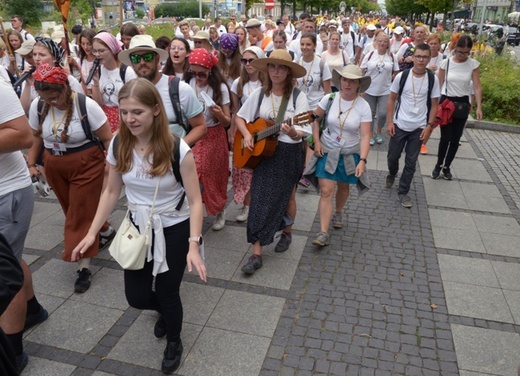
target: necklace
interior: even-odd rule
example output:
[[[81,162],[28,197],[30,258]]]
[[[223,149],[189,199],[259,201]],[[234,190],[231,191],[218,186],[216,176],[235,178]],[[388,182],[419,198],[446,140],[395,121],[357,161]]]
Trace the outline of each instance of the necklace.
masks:
[[[58,132],[60,126],[64,124],[67,113],[66,110],[64,113],[61,118],[59,122],[56,122],[54,110],[54,106],[51,106],[51,112],[53,128],[53,134],[57,142],[58,140],[58,136],[57,132]]]
[[[342,100],[341,96],[339,96],[338,105],[338,121],[340,126],[340,130],[339,135],[337,138],[337,142],[341,141],[341,137],[345,123],[351,112],[351,111],[355,105],[358,98],[357,96],[348,109],[344,118],[342,122],[340,118],[343,112],[341,110],[341,100]]]

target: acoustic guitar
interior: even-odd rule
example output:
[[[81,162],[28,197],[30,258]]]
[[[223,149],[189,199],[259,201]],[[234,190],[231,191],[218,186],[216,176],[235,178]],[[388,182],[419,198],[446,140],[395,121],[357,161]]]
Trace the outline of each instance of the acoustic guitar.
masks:
[[[259,118],[253,122],[246,125],[253,138],[254,147],[252,151],[244,146],[244,139],[242,133],[238,129],[235,136],[233,152],[234,162],[237,168],[247,168],[254,169],[260,162],[263,158],[272,157],[275,151],[277,143],[277,136],[281,129],[282,123],[287,123],[291,125],[298,125],[302,126],[314,122],[315,116],[312,111],[299,114],[292,118],[283,121],[278,124],[270,125],[265,119]]]

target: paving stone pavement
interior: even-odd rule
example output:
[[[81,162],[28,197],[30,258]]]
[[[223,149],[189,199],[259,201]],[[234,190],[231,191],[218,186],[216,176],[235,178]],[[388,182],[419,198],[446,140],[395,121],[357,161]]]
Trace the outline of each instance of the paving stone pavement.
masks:
[[[331,245],[320,250],[311,245],[313,238],[319,230],[318,197],[313,190],[298,189],[298,210],[291,249],[282,255],[273,252],[274,244],[265,249],[264,267],[251,277],[245,277],[239,269],[252,252],[245,238],[245,225],[234,222],[238,209],[229,194],[226,228],[217,233],[210,229],[213,218],[206,218],[204,226],[209,282],[204,286],[194,274],[186,274],[181,290],[185,311],[182,337],[185,349],[179,375],[225,376],[274,375],[513,375],[520,360],[520,220],[518,183],[520,179],[518,139],[496,132],[469,130],[452,167],[454,181],[433,180],[428,176],[434,164],[438,138],[429,142],[430,155],[421,156],[410,194],[414,207],[405,210],[396,200],[396,189],[385,189],[386,165],[386,143],[372,147],[368,164],[372,189],[360,198],[354,190],[345,209],[345,228],[332,231]],[[129,308],[124,295],[122,271],[105,250],[92,264],[93,280],[91,289],[82,295],[72,293],[76,266],[62,262],[59,254],[63,247],[63,216],[55,197],[38,197],[24,257],[32,269],[37,297],[50,313],[49,320],[25,334],[24,343],[31,361],[22,375],[159,375],[165,341],[152,336],[156,313]],[[116,227],[125,213],[123,197],[110,219]]]

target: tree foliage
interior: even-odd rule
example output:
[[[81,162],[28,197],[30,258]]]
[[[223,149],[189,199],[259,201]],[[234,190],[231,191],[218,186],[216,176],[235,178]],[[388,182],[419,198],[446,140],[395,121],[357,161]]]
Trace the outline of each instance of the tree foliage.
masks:
[[[42,0],[5,0],[5,8],[6,12],[9,16],[16,15],[20,15],[23,17],[25,24],[35,25],[40,23],[40,18],[42,14],[43,4]]]
[[[264,3],[264,0],[245,0],[246,14],[252,8],[255,3]]]
[[[177,3],[166,3],[160,4],[155,7],[155,17],[175,17],[179,16],[186,17],[192,17],[196,18],[199,17],[199,5],[198,1],[184,1]],[[202,14],[206,14],[210,12],[210,8],[205,4],[203,2],[202,7]]]

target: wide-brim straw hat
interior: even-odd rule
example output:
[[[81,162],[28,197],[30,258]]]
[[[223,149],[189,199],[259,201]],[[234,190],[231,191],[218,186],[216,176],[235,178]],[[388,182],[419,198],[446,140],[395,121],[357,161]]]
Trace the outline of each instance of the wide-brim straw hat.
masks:
[[[352,79],[356,79],[360,80],[360,84],[359,91],[361,93],[365,92],[370,87],[371,81],[371,77],[363,75],[361,68],[355,65],[351,64],[341,68],[341,70],[333,69],[332,76],[332,83],[337,89],[341,91],[341,77]]]
[[[305,76],[307,70],[302,66],[293,62],[291,56],[287,51],[279,49],[274,49],[268,58],[264,58],[255,60],[251,63],[252,66],[261,72],[268,73],[268,64],[279,65],[283,65],[288,67],[292,72],[292,78],[299,78]]]
[[[137,51],[151,51],[156,53],[160,56],[160,61],[165,61],[168,57],[168,52],[162,49],[157,48],[153,40],[152,36],[148,35],[135,35],[130,42],[129,49],[121,51],[118,55],[119,61],[124,64],[128,66],[132,66],[132,63],[130,59],[130,54],[134,53]]]
[[[210,41],[210,36],[208,32],[200,30],[191,38],[194,40],[205,40]]]

